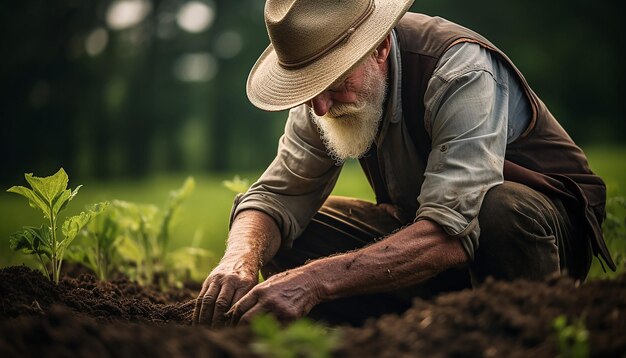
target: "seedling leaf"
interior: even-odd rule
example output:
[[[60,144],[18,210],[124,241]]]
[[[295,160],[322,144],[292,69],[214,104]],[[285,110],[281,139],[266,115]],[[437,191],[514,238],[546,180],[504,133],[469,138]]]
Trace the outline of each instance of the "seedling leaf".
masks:
[[[80,186],[73,191],[67,190],[68,178],[67,174],[62,167],[58,172],[51,176],[45,177],[36,177],[31,173],[25,174],[25,178],[30,185],[32,189],[21,186],[13,186],[6,191],[15,193],[26,197],[29,201],[29,205],[34,208],[39,208],[43,213],[45,218],[50,219],[57,216],[58,214],[76,194]]]
[[[104,211],[109,204],[108,202],[102,202],[92,205],[86,212],[82,212],[78,215],[67,218],[63,224],[62,229],[63,234],[65,237],[60,244],[61,247],[66,247],[72,242],[83,227],[94,217],[98,215]]]
[[[10,245],[11,249],[27,254],[37,254],[49,256],[50,254],[50,250],[48,245],[49,239],[49,229],[43,226],[39,228],[33,227],[26,227],[21,231],[13,233],[10,237]]]
[[[36,177],[31,173],[25,175],[26,179],[36,193],[44,199],[47,205],[51,206],[62,191],[66,189],[69,180],[67,175],[63,168],[60,168],[54,175],[47,177]]]
[[[9,192],[15,193],[25,197],[29,200],[29,204],[32,208],[39,209],[43,212],[45,217],[49,219],[49,209],[43,198],[37,195],[37,193],[30,189],[23,186],[13,186],[6,191]]]
[[[66,207],[69,202],[73,199],[78,192],[82,185],[78,185],[72,192],[70,189],[63,190],[63,191],[56,200],[54,204],[53,211],[56,215]]]
[[[117,248],[120,255],[126,260],[138,263],[142,261],[145,255],[144,255],[140,246],[128,236],[122,236],[119,240]]]

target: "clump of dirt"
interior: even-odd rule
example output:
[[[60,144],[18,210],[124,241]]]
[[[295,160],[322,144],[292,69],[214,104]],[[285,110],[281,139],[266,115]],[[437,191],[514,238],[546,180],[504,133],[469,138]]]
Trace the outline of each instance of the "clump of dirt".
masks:
[[[527,356],[550,357],[557,356],[557,334],[553,327],[554,318],[563,313],[572,322],[580,318],[589,332],[589,349],[591,356],[626,356],[626,275],[611,281],[599,280],[580,285],[566,278],[557,278],[542,282],[517,281],[507,282],[487,281],[481,288],[443,295],[431,300],[415,300],[412,308],[401,315],[390,315],[366,322],[363,327],[341,327],[341,342],[333,355],[344,357],[378,356],[383,357],[415,356],[442,357],[518,357]],[[188,356],[233,356],[240,357],[255,356],[249,346],[254,337],[246,326],[213,331],[205,327],[191,327],[190,322],[196,290],[184,289],[163,293],[153,288],[146,288],[122,278],[107,282],[100,282],[91,275],[81,274],[75,278],[65,277],[57,287],[40,274],[25,267],[11,267],[0,270],[0,357],[27,356],[138,356],[165,357]]]
[[[442,295],[433,301],[415,300],[412,308],[400,316],[385,316],[378,320],[370,320],[361,328],[345,328],[343,346],[337,351],[340,356],[358,357],[366,355],[385,357],[397,357],[415,353],[419,356],[432,357],[450,356],[493,357],[553,357],[558,355],[557,333],[553,327],[554,318],[562,314],[566,315],[571,323],[580,318],[589,332],[588,346],[591,356],[626,356],[626,275],[614,281],[594,281],[580,285],[566,278],[553,279],[546,282],[519,281],[511,282],[488,281],[481,288]]]
[[[194,305],[194,292],[188,289],[163,292],[151,287],[143,287],[122,277],[111,281],[98,281],[92,274],[81,274],[76,278],[64,276],[57,286],[46,279],[40,272],[32,270],[24,266],[0,269],[0,293],[2,293],[2,317],[12,317],[45,314],[53,303],[58,303],[74,311],[102,320],[110,320],[115,319],[136,322],[170,322],[185,323],[189,322]]]

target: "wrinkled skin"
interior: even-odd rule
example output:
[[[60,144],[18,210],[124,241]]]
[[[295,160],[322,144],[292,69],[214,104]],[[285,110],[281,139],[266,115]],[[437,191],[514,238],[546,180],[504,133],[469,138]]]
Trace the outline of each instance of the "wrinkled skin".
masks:
[[[204,322],[209,323],[214,327],[221,327],[228,323],[224,315],[231,307],[233,303],[238,301],[258,283],[258,278],[251,270],[236,262],[227,262],[221,262],[211,273],[204,282],[200,293],[197,300],[194,312],[194,323],[200,323]]]
[[[196,300],[196,304],[193,315],[193,324],[206,324],[216,328],[226,325],[229,321],[224,315],[228,310],[258,283],[258,273],[262,263],[270,260],[276,252],[280,244],[280,234],[274,220],[262,212],[248,210],[239,214],[233,224],[224,256],[215,269],[208,275]]]
[[[266,312],[272,312],[278,320],[288,322],[304,316],[317,304],[321,302],[321,293],[315,288],[320,286],[307,271],[295,269],[275,275],[264,282],[255,287],[231,308],[227,315],[231,317],[230,323],[233,325],[249,322],[252,317],[259,313]]]
[[[318,259],[301,266],[273,276],[261,284],[257,284],[257,276],[261,261],[257,258],[274,256],[278,243],[270,240],[264,235],[249,235],[251,229],[256,233],[261,227],[279,234],[274,220],[265,214],[251,210],[234,222],[226,256],[207,278],[198,297],[194,314],[194,324],[202,323],[217,327],[248,322],[255,315],[262,312],[270,312],[284,322],[305,316],[317,303],[353,295],[377,293],[396,289],[420,283],[448,269],[467,265],[469,259],[459,240],[450,238],[437,223],[426,220],[418,221],[377,242],[363,248],[342,254]],[[262,245],[254,237],[269,245],[270,249]],[[244,241],[235,244],[235,237]]]

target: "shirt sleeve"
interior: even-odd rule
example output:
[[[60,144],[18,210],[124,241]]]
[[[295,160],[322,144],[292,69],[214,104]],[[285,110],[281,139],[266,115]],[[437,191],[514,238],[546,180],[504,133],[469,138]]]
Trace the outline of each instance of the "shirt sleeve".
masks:
[[[429,155],[424,180],[418,200],[419,204],[416,220],[429,219],[439,224],[452,237],[459,238],[469,256],[473,259],[480,234],[480,229],[477,218],[484,196],[489,189],[503,182],[503,166],[507,140],[507,113],[508,87],[494,75],[494,60],[486,50],[475,44],[462,44],[454,47],[445,54],[429,83],[425,98],[426,115],[425,123],[432,140],[432,149]]]
[[[281,232],[283,247],[290,247],[294,239],[300,235],[313,216],[317,212],[332,190],[338,178],[341,168],[329,157],[327,153],[316,126],[310,118],[307,107],[303,105],[290,110],[284,133],[280,139],[276,157],[267,169],[245,194],[236,198],[231,214],[230,225],[236,215],[243,210],[254,209],[262,211],[272,217],[276,222]]]

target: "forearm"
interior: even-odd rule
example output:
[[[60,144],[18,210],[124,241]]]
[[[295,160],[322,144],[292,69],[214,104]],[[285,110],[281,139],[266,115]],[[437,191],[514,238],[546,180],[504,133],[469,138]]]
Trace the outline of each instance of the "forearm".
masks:
[[[469,258],[458,240],[450,238],[437,224],[427,220],[421,220],[376,243],[361,249],[344,254],[317,260],[301,268],[315,278],[319,287],[319,293],[323,301],[359,294],[367,294],[397,289],[420,283],[448,269],[464,265],[468,262]]]
[[[228,319],[223,315],[229,308],[255,286],[258,282],[258,269],[266,262],[272,258],[280,245],[280,232],[274,220],[265,213],[254,210],[245,210],[238,214],[231,227],[226,250],[220,262],[212,271],[204,282],[196,303],[193,315],[193,324],[210,323],[215,327],[224,325]]]
[[[274,220],[268,215],[260,211],[254,210],[245,210],[238,214],[232,224],[228,239],[225,253],[221,261],[234,261],[238,267],[245,267],[249,270],[257,271],[264,264],[273,258],[280,246],[281,239],[279,229]]]

